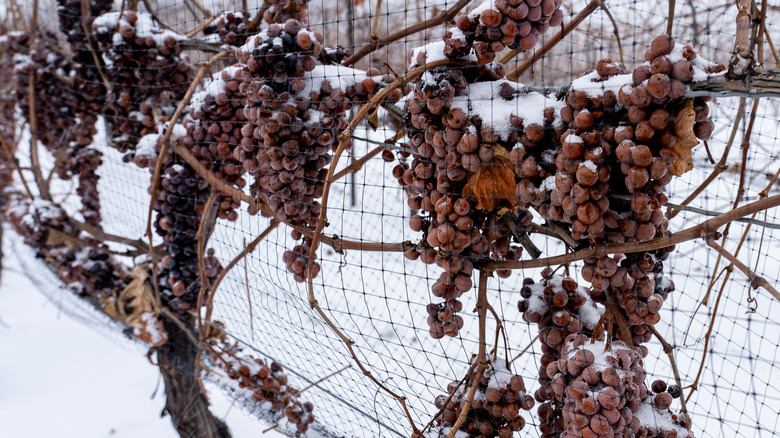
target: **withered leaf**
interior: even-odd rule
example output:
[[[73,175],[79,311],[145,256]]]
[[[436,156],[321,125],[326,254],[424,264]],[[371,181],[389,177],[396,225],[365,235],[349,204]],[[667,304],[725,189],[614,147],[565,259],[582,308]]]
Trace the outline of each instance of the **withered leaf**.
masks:
[[[519,205],[516,193],[515,171],[504,149],[496,146],[493,159],[490,163],[483,163],[479,170],[471,176],[462,193],[476,203],[476,208],[485,211],[492,211],[498,206],[505,206],[509,204],[513,209]]]
[[[687,99],[678,112],[674,122],[674,130],[677,140],[672,147],[677,156],[677,160],[670,168],[670,172],[676,176],[680,176],[693,169],[692,149],[700,143],[695,135],[694,130],[695,118],[696,114],[693,105],[693,99]]]
[[[149,272],[146,266],[135,266],[130,275],[132,279],[126,287],[115,295],[111,295],[104,298],[104,311],[113,318],[124,322],[134,328],[134,335],[143,341],[158,347],[167,342],[167,334],[164,330],[161,322],[156,315],[156,304],[149,279]]]

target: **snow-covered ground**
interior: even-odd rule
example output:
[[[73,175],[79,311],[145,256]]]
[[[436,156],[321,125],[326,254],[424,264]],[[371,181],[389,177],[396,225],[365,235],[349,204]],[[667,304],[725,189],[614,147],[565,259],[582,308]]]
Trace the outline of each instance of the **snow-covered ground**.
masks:
[[[97,325],[89,317],[89,313],[76,313],[70,292],[63,290],[60,302],[50,300],[26,274],[15,249],[8,242],[12,231],[6,230],[5,258],[0,291],[0,412],[0,437],[19,438],[104,438],[177,437],[168,417],[159,417],[164,404],[163,389],[157,368],[146,359],[145,350],[141,345],[124,338],[110,327]],[[242,411],[214,387],[209,385],[214,414],[227,420],[235,438],[259,436],[267,426]],[[283,435],[269,431],[264,437],[275,438]]]

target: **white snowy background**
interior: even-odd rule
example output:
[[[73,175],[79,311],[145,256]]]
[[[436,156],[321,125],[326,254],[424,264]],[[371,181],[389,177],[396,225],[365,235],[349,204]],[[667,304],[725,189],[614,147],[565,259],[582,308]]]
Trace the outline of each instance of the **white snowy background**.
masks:
[[[76,305],[69,291],[60,289],[61,296],[53,300],[41,291],[48,286],[33,283],[19,262],[16,252],[25,250],[13,246],[7,238],[4,245],[4,268],[0,285],[0,437],[9,438],[106,438],[177,437],[168,416],[160,417],[164,404],[164,392],[158,369],[146,360],[146,349],[140,344],[126,338],[89,311]],[[259,437],[278,438],[284,436],[273,431],[262,434],[266,426],[245,412],[212,385],[207,382],[213,414],[226,420],[235,438]],[[51,281],[44,273],[40,281]],[[58,290],[57,286],[50,284],[51,290]]]

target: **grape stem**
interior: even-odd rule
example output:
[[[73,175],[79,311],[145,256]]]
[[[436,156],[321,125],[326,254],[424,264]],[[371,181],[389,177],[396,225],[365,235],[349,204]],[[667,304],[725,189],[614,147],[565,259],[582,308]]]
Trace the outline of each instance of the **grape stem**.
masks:
[[[682,389],[681,379],[674,355],[674,349],[654,327],[654,326],[646,323],[646,326],[660,342],[666,355],[668,356],[675,379],[676,384]],[[687,414],[687,409],[685,397],[680,397],[681,403],[681,412]]]
[[[28,82],[29,116],[29,130],[31,135],[30,144],[30,156],[31,168],[36,184],[43,199],[51,201],[51,197],[49,191],[49,187],[41,172],[40,167],[38,151],[38,143],[36,110],[35,89],[35,80],[34,75],[30,74]]]
[[[27,194],[30,199],[34,199],[34,197],[25,178],[21,168],[16,157],[14,153],[13,148],[4,134],[0,130],[0,142],[6,154],[9,158],[10,162],[15,169],[19,175],[20,180]]]
[[[478,365],[477,374],[475,375],[474,382],[470,389],[466,399],[461,405],[461,411],[456,421],[448,433],[447,438],[454,438],[454,437],[458,430],[465,421],[472,404],[476,391],[485,369],[486,365],[484,361],[479,361]]]
[[[729,277],[733,269],[733,265],[729,265],[725,269],[727,273],[720,287],[712,313],[708,330],[704,337],[705,342],[699,368],[693,383],[690,386],[690,390],[685,400],[686,404],[689,401],[692,395],[698,388],[698,381],[701,376],[709,347],[711,336],[713,330],[719,304]]]
[[[539,338],[539,334],[537,334],[521,352],[510,361],[509,360],[509,365],[522,356]]]
[[[213,16],[202,21],[191,28],[183,32],[183,34],[191,38],[196,34],[208,26],[219,17]]]
[[[504,217],[509,229],[516,241],[522,245],[532,259],[538,259],[542,253],[542,252],[530,239],[526,232],[518,229],[518,225],[515,220],[511,212],[504,215]]]
[[[212,12],[207,9],[197,0],[185,0],[185,2],[190,2],[196,6],[206,17],[210,17],[213,16]]]
[[[316,386],[330,378],[335,376],[347,370],[352,368],[351,364],[344,367],[329,374],[325,376],[310,384],[304,388],[300,390],[299,394],[304,392]]]
[[[617,23],[614,17],[605,4],[602,0],[600,6],[611,22],[613,26],[613,33],[615,37],[618,49],[619,57],[621,64],[625,64],[624,60],[622,44]],[[671,26],[671,21],[673,17],[673,12],[669,19],[669,26]],[[669,0],[672,8],[673,8],[674,0]],[[671,35],[670,29],[667,33]]]
[[[376,7],[373,21],[370,34],[370,42],[375,44],[378,40],[377,31],[380,17],[382,4],[382,0],[376,0]]]
[[[177,32],[161,20],[152,7],[149,0],[142,0],[147,11],[153,19],[156,22],[162,27],[167,30],[174,32]]]
[[[494,343],[493,354],[493,361],[497,360],[497,355],[499,339],[499,334],[503,334],[504,347],[505,353],[504,357],[507,358],[509,354],[508,349],[508,338],[502,320],[497,313],[493,306],[488,303],[487,308],[492,314],[496,321],[495,339]]]

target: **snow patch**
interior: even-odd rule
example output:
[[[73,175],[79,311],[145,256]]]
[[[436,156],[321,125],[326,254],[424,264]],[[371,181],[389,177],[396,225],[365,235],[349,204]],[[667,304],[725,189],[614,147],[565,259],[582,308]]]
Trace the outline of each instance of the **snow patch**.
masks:
[[[135,28],[135,36],[141,38],[153,38],[158,46],[163,46],[164,42],[167,37],[172,37],[178,41],[182,41],[187,39],[185,36],[169,30],[160,28],[155,22],[150,14],[143,12],[136,13],[137,19],[136,23],[132,25],[127,21],[125,16],[120,16],[121,12],[117,11],[101,15],[93,20],[93,28],[98,34],[112,32],[117,32],[112,36],[114,45],[122,44],[124,40],[118,32],[119,27],[126,25]]]
[[[633,83],[632,74],[616,75],[608,78],[607,80],[601,81],[600,75],[594,70],[572,81],[570,90],[577,90],[584,91],[590,98],[597,98],[603,96],[606,91],[612,91],[617,96],[621,87],[626,85],[631,86]],[[616,105],[621,106],[619,100]]]
[[[677,437],[681,438],[692,437],[692,433],[688,430],[674,422],[670,410],[658,410],[653,406],[652,397],[646,397],[644,401],[633,415],[644,426],[649,430],[660,432],[670,430],[676,431]]]
[[[598,172],[598,168],[596,164],[591,160],[585,160],[587,161],[580,162],[578,166],[579,167],[585,167],[591,171],[591,172],[596,173]]]
[[[522,118],[526,127],[534,123],[544,127],[544,108],[551,107],[555,108],[556,120],[559,119],[559,111],[565,104],[547,95],[534,92],[526,93],[522,92],[523,85],[503,79],[497,81],[481,82],[473,84],[469,84],[463,95],[454,97],[451,103],[451,108],[461,109],[468,117],[479,116],[483,123],[493,127],[493,131],[504,141],[508,140],[509,135],[513,129],[510,122],[510,115],[515,115]],[[498,97],[499,88],[503,83],[513,87],[518,92],[509,100]]]
[[[213,97],[225,91],[227,83],[223,78],[223,72],[227,72],[229,77],[234,77],[236,72],[242,68],[241,66],[233,65],[225,68],[213,76],[213,79],[207,81],[203,86],[200,91],[194,94],[191,99],[190,108],[194,110],[200,110],[209,96]]]
[[[309,96],[311,92],[319,93],[321,89],[323,82],[327,80],[333,88],[338,88],[344,90],[349,87],[355,85],[358,81],[362,81],[368,78],[376,82],[381,79],[381,76],[368,76],[365,71],[339,65],[318,65],[311,71],[304,74],[303,78],[306,84],[300,95],[303,96]]]

